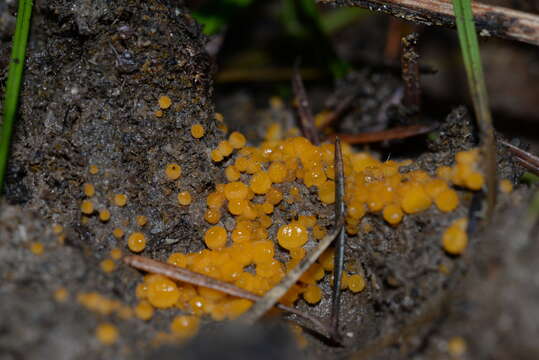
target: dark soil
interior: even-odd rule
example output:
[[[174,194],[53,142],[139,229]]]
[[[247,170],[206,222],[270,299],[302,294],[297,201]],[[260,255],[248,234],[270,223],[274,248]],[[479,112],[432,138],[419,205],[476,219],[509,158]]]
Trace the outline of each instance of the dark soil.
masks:
[[[98,264],[115,247],[125,248],[125,241],[111,236],[114,227],[122,227],[127,233],[140,229],[133,219],[144,214],[149,220],[144,230],[150,241],[142,255],[163,260],[171,251],[191,252],[203,248],[205,197],[223,178],[223,164],[211,164],[208,154],[224,136],[213,119],[212,62],[204,49],[206,40],[182,2],[126,0],[114,1],[36,1],[21,103],[6,187],[6,201],[0,204],[0,359],[50,359],[199,358],[335,358],[385,359],[408,358],[453,358],[447,348],[450,337],[463,336],[468,347],[461,359],[538,358],[537,336],[539,287],[537,272],[538,238],[528,210],[532,190],[523,185],[510,195],[500,195],[495,220],[487,227],[480,217],[471,232],[471,243],[463,257],[449,257],[440,247],[441,232],[456,218],[467,216],[474,200],[471,193],[462,192],[462,205],[449,216],[434,209],[408,217],[394,229],[377,216],[364,218],[375,230],[347,239],[346,263],[350,270],[364,275],[369,285],[360,294],[343,293],[342,314],[343,347],[335,347],[312,332],[307,335],[309,346],[300,353],[284,325],[264,322],[251,329],[205,321],[201,334],[188,345],[156,345],[152,340],[160,331],[165,331],[176,310],[158,311],[150,322],[93,313],[76,302],[77,293],[94,291],[128,305],[136,304],[135,289],[143,275],[122,264],[110,275],[101,271]],[[365,70],[340,81],[335,89],[321,88],[311,92],[315,109],[333,106],[350,94],[358,96],[357,105],[342,121],[339,131],[356,133],[407,124],[401,108],[393,103],[402,83],[389,73]],[[457,107],[445,118],[425,119],[440,124],[434,135],[372,147],[383,157],[417,159],[410,169],[421,168],[432,172],[438,166],[451,164],[456,152],[477,145],[476,131],[465,107]],[[288,106],[278,109],[259,106],[257,97],[244,92],[232,92],[216,97],[216,108],[224,114],[230,127],[242,130],[255,142],[269,121],[294,122],[294,115]],[[316,213],[324,226],[333,224],[333,208],[318,204],[315,192],[300,185],[303,200],[276,211],[270,235],[294,214]],[[96,187],[95,205],[112,211],[112,220],[104,225],[97,217],[81,217],[82,184],[88,182]],[[121,335],[115,346],[103,346],[94,336],[96,325],[104,320],[116,324]],[[522,172],[503,148],[498,149],[499,176],[516,181]],[[7,42],[13,29],[14,4],[0,4],[0,39]],[[297,307],[327,320],[330,300],[328,295],[315,307],[299,301]],[[182,177],[176,181],[163,181],[163,167],[172,161],[182,165]],[[160,118],[155,116],[159,95],[169,95],[174,103]],[[175,196],[179,189],[191,191],[194,201],[187,209],[178,205]],[[9,47],[0,47],[0,77],[5,84]],[[188,132],[193,123],[202,123],[207,134],[196,142]],[[50,228],[53,223],[64,225],[66,238],[62,244]],[[37,257],[28,248],[34,240],[44,243],[45,253]],[[55,301],[53,292],[62,287],[69,291],[68,302]],[[129,196],[126,207],[116,207],[111,198],[120,193]],[[330,293],[328,276],[321,285],[325,293]],[[88,166],[97,165],[100,173],[91,175]]]

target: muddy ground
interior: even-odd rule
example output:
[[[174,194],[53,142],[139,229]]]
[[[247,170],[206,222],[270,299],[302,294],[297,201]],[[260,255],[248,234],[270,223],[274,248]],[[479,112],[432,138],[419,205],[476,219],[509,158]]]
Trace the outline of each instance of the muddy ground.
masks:
[[[536,341],[539,321],[537,269],[538,237],[527,214],[533,189],[520,184],[512,194],[500,196],[494,221],[486,227],[480,219],[471,236],[471,243],[463,257],[448,257],[438,244],[442,231],[456,218],[468,215],[473,194],[462,192],[463,205],[448,216],[435,210],[406,217],[402,225],[394,229],[375,216],[367,218],[374,231],[347,239],[346,263],[369,280],[366,290],[358,294],[343,293],[342,326],[346,346],[338,348],[309,332],[307,349],[297,350],[293,337],[283,325],[265,321],[252,330],[205,320],[202,332],[190,345],[160,344],[153,341],[158,333],[166,330],[177,310],[158,311],[150,322],[110,314],[102,315],[87,310],[76,301],[77,293],[94,291],[128,305],[136,304],[135,288],[143,275],[119,263],[115,271],[106,275],[98,266],[113,247],[125,248],[125,239],[116,239],[110,232],[119,225],[129,232],[139,228],[133,220],[138,214],[149,217],[144,229],[150,241],[143,255],[164,260],[173,251],[189,252],[203,249],[205,197],[223,179],[224,164],[212,164],[207,154],[225,136],[214,119],[214,100],[232,128],[242,130],[255,142],[262,128],[269,120],[290,121],[294,115],[290,107],[274,108],[259,105],[253,96],[228,92],[214,98],[212,83],[215,65],[204,49],[206,39],[182,2],[122,0],[118,1],[36,1],[18,123],[14,138],[4,201],[0,206],[0,359],[41,358],[73,359],[184,358],[288,358],[433,359],[456,358],[448,345],[453,337],[462,337],[468,348],[457,358],[470,359],[537,358],[539,351]],[[401,85],[398,76],[366,69],[352,74],[334,87],[311,93],[330,104],[349,94],[358,94],[358,106],[345,117],[339,130],[353,133],[388,127],[403,121],[398,108],[385,106]],[[433,171],[436,166],[451,164],[455,152],[477,145],[476,131],[465,107],[457,107],[444,116],[428,119],[440,125],[433,136],[373,147],[383,158],[418,158],[414,166]],[[315,212],[325,226],[333,222],[333,209],[315,202],[315,192],[301,186],[303,202],[293,204],[277,213],[269,233],[272,237],[290,213]],[[109,208],[113,219],[104,225],[95,217],[81,217],[82,183],[95,184],[97,208]],[[117,344],[105,347],[94,336],[96,325],[103,321],[115,323],[121,334]],[[516,183],[523,171],[501,147],[498,152],[500,176]],[[10,40],[15,6],[13,2],[0,5],[3,10],[0,26],[2,44]],[[163,180],[162,170],[169,161],[182,164],[182,178],[173,182]],[[326,320],[330,303],[328,297],[315,307],[299,301],[297,306]],[[192,192],[194,201],[187,209],[176,204],[175,195],[180,189]],[[158,96],[169,95],[174,103],[161,117],[156,117]],[[205,137],[195,142],[188,132],[193,123],[202,123],[206,129]],[[9,47],[0,47],[1,80],[5,83]],[[114,194],[126,194],[129,200],[124,208],[111,205]],[[37,256],[28,249],[35,240],[45,245],[44,255]],[[61,287],[69,291],[68,301],[58,302],[53,295]],[[52,224],[63,224],[63,242],[52,232]],[[97,165],[99,173],[89,174],[89,165]],[[328,277],[321,287],[329,294]]]

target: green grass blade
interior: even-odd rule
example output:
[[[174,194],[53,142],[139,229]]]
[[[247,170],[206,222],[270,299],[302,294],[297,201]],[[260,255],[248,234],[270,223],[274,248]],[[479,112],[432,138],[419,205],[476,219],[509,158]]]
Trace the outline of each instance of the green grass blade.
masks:
[[[32,9],[32,0],[19,0],[19,5],[18,9],[15,33],[13,40],[12,52],[9,66],[4,105],[3,121],[0,138],[0,193],[2,192],[8,162],[10,141],[17,109],[24,65],[28,37],[30,26],[30,21]]]
[[[473,16],[470,0],[453,0],[453,6],[455,14],[459,39],[475,113],[478,123],[481,135],[481,139],[486,161],[487,190],[488,216],[490,218],[493,212],[496,200],[497,183],[496,170],[496,153],[494,133],[486,88]]]

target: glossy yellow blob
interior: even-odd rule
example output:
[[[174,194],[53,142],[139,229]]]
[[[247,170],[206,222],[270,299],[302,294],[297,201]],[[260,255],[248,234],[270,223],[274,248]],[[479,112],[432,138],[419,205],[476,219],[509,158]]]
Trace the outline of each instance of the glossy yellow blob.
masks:
[[[148,301],[142,300],[135,307],[134,312],[135,310],[135,315],[140,319],[146,321],[152,318],[154,313],[154,309],[153,307]]]
[[[175,282],[161,275],[150,275],[146,281],[147,285],[147,298],[151,305],[157,308],[168,308],[174,306],[180,297],[180,292]]]
[[[278,204],[282,201],[283,197],[282,193],[277,189],[273,187],[271,188],[270,188],[266,194],[266,201],[274,206]]]
[[[326,204],[331,204],[335,202],[335,185],[334,181],[325,181],[318,189],[318,194],[320,201],[321,201]]]
[[[246,220],[240,220],[242,221],[238,221],[232,233],[232,240],[236,243],[243,243],[251,241],[252,237],[252,233],[253,225],[250,221]]]
[[[237,181],[235,182],[227,183],[224,188],[224,194],[227,200],[231,201],[234,200],[243,200],[247,198],[248,192],[248,187],[244,183]]]
[[[212,224],[216,224],[220,221],[221,217],[221,213],[220,209],[216,209],[210,208],[205,212],[204,218],[208,223]]]
[[[219,143],[218,146],[217,150],[225,157],[229,156],[233,151],[234,149],[233,147],[228,141],[224,140]]]
[[[116,268],[116,265],[113,260],[109,259],[104,259],[106,260],[101,261],[100,266],[102,271],[106,272],[107,273],[113,272]]]
[[[270,178],[273,183],[282,183],[286,178],[288,171],[287,167],[281,162],[273,162],[268,169],[268,174]]]
[[[92,214],[94,211],[94,206],[92,202],[88,200],[84,200],[81,205],[81,212],[88,215]]]
[[[513,184],[507,179],[502,179],[500,182],[499,187],[500,191],[504,193],[511,193],[513,189]]]
[[[99,211],[99,217],[100,221],[105,222],[109,221],[111,217],[111,214],[109,210],[107,209],[103,209]]]
[[[42,255],[44,252],[44,247],[42,243],[40,242],[32,242],[30,246],[30,250],[33,254],[38,255]]]
[[[204,238],[205,243],[207,247],[213,250],[217,250],[222,248],[225,246],[227,239],[227,233],[226,229],[221,226],[214,226],[206,231]]]
[[[111,345],[117,342],[119,335],[118,329],[113,324],[107,323],[102,323],[97,326],[96,332],[96,336],[101,343],[105,345]]]
[[[171,106],[172,102],[170,98],[171,97],[164,95],[166,96],[160,96],[159,101],[159,107],[162,109],[167,109]]]
[[[215,150],[212,150],[210,156],[212,161],[215,162],[219,162],[223,160],[224,158],[223,154],[217,149],[213,149]]]
[[[191,126],[191,134],[194,138],[198,139],[203,137],[205,133],[205,129],[204,128],[201,124],[198,123]]]
[[[302,246],[306,243],[308,239],[308,235],[307,231],[305,227],[299,224],[295,223],[290,224],[281,226],[278,231],[277,237],[278,239],[279,245],[288,250]]]
[[[181,175],[182,171],[181,166],[175,163],[168,163],[165,169],[165,173],[168,180],[177,180]]]
[[[347,285],[349,290],[355,293],[357,293],[363,291],[366,285],[365,280],[362,275],[357,274],[353,274],[355,275],[350,275],[347,279]]]
[[[244,135],[239,132],[235,131],[230,134],[228,141],[232,145],[234,149],[239,149],[243,148],[246,144],[246,139]]]
[[[171,332],[183,338],[189,338],[195,335],[198,331],[200,322],[199,317],[187,315],[181,315],[175,317],[171,323],[170,328]]]
[[[133,232],[128,238],[128,248],[133,252],[137,253],[143,251],[146,245],[146,239],[144,234],[140,232]]]
[[[411,214],[423,211],[427,209],[432,205],[432,201],[426,192],[420,184],[411,184],[411,185],[404,187],[401,192],[401,207],[406,213]]]
[[[182,191],[184,192],[180,192],[177,196],[177,199],[180,205],[186,206],[190,204],[192,200],[191,195],[188,191]]]
[[[468,239],[466,232],[467,222],[467,218],[462,218],[454,221],[445,231],[442,237],[442,245],[445,251],[450,254],[455,255],[459,255],[463,253],[467,247]]]
[[[434,199],[434,201],[439,210],[443,212],[450,212],[456,209],[459,203],[459,199],[457,194],[453,189],[448,189],[439,193]]]
[[[95,175],[99,172],[99,168],[95,165],[90,165],[89,168],[89,173],[93,175]]]
[[[315,304],[319,302],[321,300],[322,296],[322,292],[319,286],[318,286],[314,284],[309,284],[305,290],[303,294],[303,299],[310,304]]]
[[[117,206],[122,207],[124,207],[127,203],[127,196],[123,194],[116,194],[114,197],[114,202]]]
[[[124,231],[120,228],[115,228],[112,233],[113,233],[113,236],[117,239],[119,239],[123,237],[124,235]]]
[[[110,252],[110,257],[115,260],[119,260],[122,256],[122,250],[118,248],[113,248]]]
[[[390,204],[386,206],[385,205],[383,212],[383,216],[385,221],[386,220],[390,225],[395,225],[401,222],[404,214],[400,206],[395,204]]]
[[[259,171],[252,176],[250,183],[250,189],[256,194],[265,194],[270,190],[272,183],[271,179],[267,172],[263,171]]]
[[[88,197],[91,197],[95,195],[95,189],[93,185],[89,183],[85,183],[84,185],[83,183],[83,190],[84,194]]]
[[[219,208],[223,205],[225,201],[225,197],[223,193],[217,192],[213,192],[208,195],[208,196],[206,201],[209,208],[211,208],[215,209]]]

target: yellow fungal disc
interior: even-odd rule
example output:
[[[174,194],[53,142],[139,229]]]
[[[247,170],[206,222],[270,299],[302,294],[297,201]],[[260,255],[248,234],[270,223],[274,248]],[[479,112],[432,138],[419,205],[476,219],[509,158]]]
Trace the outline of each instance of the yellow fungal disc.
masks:
[[[99,172],[99,168],[95,165],[90,165],[89,168],[89,173],[93,175],[95,175]]]
[[[152,318],[154,313],[154,309],[152,305],[147,301],[146,300],[142,300],[135,306],[134,311],[136,316],[140,319],[146,321]]]
[[[52,229],[53,233],[57,235],[61,234],[62,233],[64,229],[62,225],[58,224],[53,224]]]
[[[154,114],[157,118],[161,118],[164,114],[162,110],[156,110],[154,113]]]
[[[30,250],[33,254],[38,255],[42,255],[44,252],[44,247],[42,243],[40,242],[32,242],[30,245]]]
[[[450,254],[455,255],[459,255],[463,253],[467,246],[468,240],[467,233],[466,235],[467,220],[466,218],[462,218],[454,221],[445,231],[442,237],[442,245],[445,251]]]
[[[216,224],[220,221],[221,215],[221,210],[219,209],[209,208],[205,213],[204,219],[209,223],[212,224]]]
[[[180,292],[175,282],[161,275],[150,275],[144,280],[147,284],[147,298],[151,305],[158,308],[168,308],[174,306],[177,302],[180,297]]]
[[[225,141],[221,141],[218,145],[217,150],[225,157],[229,156],[233,151],[234,149],[233,147],[228,141],[224,140]]]
[[[99,211],[99,217],[100,221],[105,222],[109,221],[111,217],[111,214],[109,210],[107,209],[103,209]]]
[[[385,219],[389,224],[394,225],[400,223],[403,217],[403,212],[400,206],[395,204],[390,204],[386,206],[385,205],[383,212],[384,221]]]
[[[349,290],[355,293],[361,292],[365,287],[366,286],[365,281],[365,280],[362,275],[357,274],[353,274],[355,275],[350,275],[347,280],[347,285]]]
[[[128,248],[133,252],[138,253],[144,250],[144,249],[146,245],[146,239],[144,234],[140,232],[133,232],[128,238]]]
[[[239,149],[243,148],[246,144],[246,139],[244,135],[239,132],[235,131],[230,134],[230,135],[228,140],[234,149]]]
[[[113,233],[113,236],[117,239],[121,239],[124,235],[124,231],[120,228],[115,228],[112,233]]]
[[[83,183],[83,190],[84,194],[88,197],[91,197],[95,195],[95,189],[93,185],[89,183],[85,183],[84,185]]]
[[[317,303],[321,300],[322,296],[322,292],[319,286],[318,286],[314,284],[310,284],[303,293],[303,297],[307,303],[311,304],[315,304]]]
[[[278,231],[277,237],[280,246],[288,250],[299,247],[303,246],[308,240],[308,235],[307,231],[305,227],[297,223],[292,223],[290,224],[281,226]]]
[[[142,227],[146,225],[148,221],[148,218],[146,216],[142,215],[138,215],[137,217],[136,215],[136,222],[138,226]]]
[[[226,229],[220,226],[214,226],[207,230],[204,237],[204,241],[208,248],[215,250],[223,248],[226,243],[227,239],[227,234]]]
[[[89,215],[93,213],[94,211],[94,206],[92,202],[88,200],[84,200],[81,205],[81,212],[84,214]]]
[[[223,154],[217,149],[213,149],[215,150],[212,150],[210,156],[212,161],[215,162],[219,162],[223,160],[224,158]]]
[[[110,252],[110,257],[115,260],[119,260],[122,256],[122,250],[118,248],[113,248]]]
[[[181,315],[175,317],[171,323],[170,329],[173,334],[177,335],[181,338],[189,338],[195,335],[198,331],[200,322],[199,318],[195,316],[185,315]]]
[[[159,107],[162,109],[167,109],[171,106],[172,102],[170,98],[171,97],[164,95],[166,96],[160,96],[159,101]]]
[[[188,191],[183,191],[178,194],[177,199],[180,205],[186,206],[190,204],[192,200],[191,195]]]
[[[241,173],[233,166],[235,165],[230,165],[226,167],[225,172],[225,176],[226,176],[228,181],[233,182],[239,180],[240,178]]]
[[[499,187],[500,191],[504,193],[511,193],[513,189],[513,185],[510,180],[506,179],[502,179],[500,182]]]
[[[182,171],[181,166],[175,163],[170,163],[166,165],[165,171],[166,177],[170,180],[177,180],[181,175]]]
[[[124,207],[127,203],[127,196],[124,194],[116,194],[114,197],[114,202],[117,206],[122,207]]]
[[[434,199],[434,201],[439,210],[443,212],[450,212],[456,209],[459,203],[459,199],[457,194],[453,189],[448,189],[439,193]]]
[[[115,343],[118,339],[119,335],[118,329],[113,324],[107,323],[101,323],[103,324],[99,324],[96,330],[96,336],[101,343],[105,345],[111,345]]]
[[[247,198],[248,194],[248,187],[244,183],[237,181],[236,182],[232,182],[225,185],[224,188],[224,196],[225,196],[227,200],[231,201],[236,200],[243,200]]]
[[[106,260],[101,261],[100,266],[103,272],[109,273],[115,270],[116,266],[116,265],[113,260],[109,259],[104,259]]]
[[[203,137],[205,133],[205,129],[204,128],[201,124],[198,123],[191,126],[191,134],[194,138],[198,139]]]
[[[270,178],[267,172],[263,171],[259,171],[252,176],[250,184],[250,189],[256,194],[265,194],[270,190],[272,183]]]

